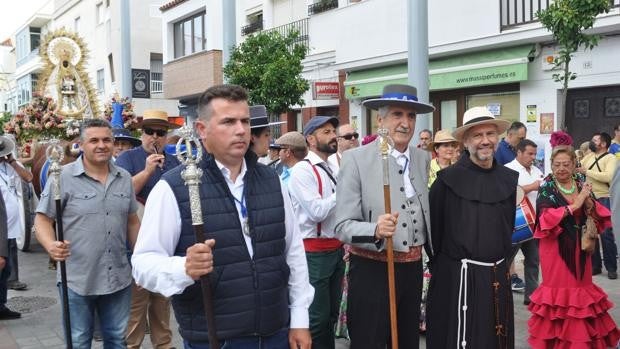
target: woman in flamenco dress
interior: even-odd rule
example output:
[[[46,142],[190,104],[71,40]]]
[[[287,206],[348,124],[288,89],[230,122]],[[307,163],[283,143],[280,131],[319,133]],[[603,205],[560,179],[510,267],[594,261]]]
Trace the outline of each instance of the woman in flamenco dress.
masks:
[[[592,270],[590,254],[582,250],[581,241],[581,230],[585,223],[588,215],[594,219],[598,234],[610,225],[610,211],[595,201],[591,193],[591,185],[585,183],[582,176],[574,176],[576,160],[573,148],[564,144],[553,148],[551,159],[552,174],[546,177],[540,188],[537,201],[537,222],[534,237],[538,239],[543,282],[531,296],[531,303],[528,308],[532,314],[528,322],[529,334],[528,341],[532,348],[564,348],[568,349],[593,348],[616,348],[620,337],[620,331],[607,311],[613,306],[604,291],[592,282]]]

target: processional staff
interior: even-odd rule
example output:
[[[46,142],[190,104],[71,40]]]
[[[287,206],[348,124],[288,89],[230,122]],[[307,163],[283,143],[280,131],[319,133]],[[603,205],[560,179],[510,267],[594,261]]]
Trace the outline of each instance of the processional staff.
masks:
[[[204,243],[205,237],[202,214],[199,187],[201,182],[202,170],[196,166],[202,156],[202,149],[199,144],[190,127],[184,125],[180,130],[181,137],[176,144],[176,155],[178,159],[186,168],[181,172],[181,176],[185,182],[189,192],[191,214],[195,237],[197,243]],[[205,314],[207,322],[207,329],[208,333],[209,347],[213,349],[220,349],[220,346],[216,331],[215,317],[213,305],[213,293],[210,280],[208,274],[200,276],[200,281]],[[192,143],[196,144],[196,155],[193,154]],[[182,153],[182,143],[186,146],[185,155]]]
[[[46,156],[50,163],[49,174],[52,181],[52,194],[55,200],[56,222],[56,232],[57,240],[64,244],[64,234],[62,216],[61,191],[60,176],[62,169],[60,164],[64,156],[63,149],[58,139],[52,139],[46,150]],[[61,284],[62,295],[64,328],[67,348],[72,349],[71,327],[69,307],[67,277],[65,260],[59,262],[60,266]]]
[[[387,258],[388,280],[389,302],[390,317],[391,343],[392,349],[398,349],[397,309],[396,305],[395,277],[393,244],[391,236],[385,238],[385,245]],[[389,153],[390,145],[393,146],[393,142],[389,137],[389,130],[380,126],[377,133],[380,137],[379,149],[381,153],[383,169],[383,188],[385,213],[391,214],[391,197],[390,190],[389,167]]]

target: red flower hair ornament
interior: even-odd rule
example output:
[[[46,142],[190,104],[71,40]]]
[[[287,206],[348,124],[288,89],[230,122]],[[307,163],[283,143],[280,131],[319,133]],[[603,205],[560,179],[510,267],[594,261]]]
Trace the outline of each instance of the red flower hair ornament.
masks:
[[[553,148],[559,145],[563,145],[572,146],[573,142],[573,140],[571,136],[567,133],[563,131],[556,131],[551,134],[550,143],[552,148]]]

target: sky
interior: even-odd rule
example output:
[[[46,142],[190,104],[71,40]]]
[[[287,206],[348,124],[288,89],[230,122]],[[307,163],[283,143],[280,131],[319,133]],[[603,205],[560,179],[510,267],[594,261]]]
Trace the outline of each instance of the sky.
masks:
[[[0,42],[8,38],[22,25],[39,9],[49,0],[0,0]]]

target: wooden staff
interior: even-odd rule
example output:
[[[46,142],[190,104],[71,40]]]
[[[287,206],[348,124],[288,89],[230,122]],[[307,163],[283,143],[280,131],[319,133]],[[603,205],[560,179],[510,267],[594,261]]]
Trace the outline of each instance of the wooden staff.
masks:
[[[190,127],[184,126],[180,131],[181,137],[176,145],[176,155],[178,159],[186,168],[180,173],[188,188],[190,200],[190,206],[195,238],[197,243],[204,243],[205,237],[202,214],[199,187],[202,175],[202,170],[196,166],[202,156],[202,149],[198,144],[198,140],[194,137]],[[200,276],[200,281],[202,292],[202,297],[207,325],[209,343],[209,347],[215,349],[220,349],[219,341],[217,337],[214,308],[213,305],[213,292],[209,276],[208,274]],[[192,142],[195,142],[197,152],[195,157],[192,152]],[[186,146],[186,151],[184,156],[181,152],[181,146],[184,142]]]
[[[64,157],[63,150],[57,139],[52,139],[46,150],[46,158],[50,161],[49,174],[52,181],[52,193],[55,201],[56,217],[56,231],[57,241],[64,242],[64,234],[62,216],[61,191],[60,181],[61,167],[60,163]],[[59,261],[60,267],[62,298],[62,307],[66,342],[67,348],[72,349],[71,327],[68,296],[68,287],[65,261]]]
[[[397,309],[396,306],[395,280],[394,257],[392,237],[385,237],[385,245],[387,257],[388,279],[389,302],[390,314],[390,319],[391,339],[392,349],[398,349]],[[381,128],[377,131],[380,137],[380,144],[379,146],[382,158],[383,170],[383,188],[385,211],[386,213],[391,214],[391,199],[389,173],[389,148],[390,140],[388,136],[389,131],[385,128]]]

